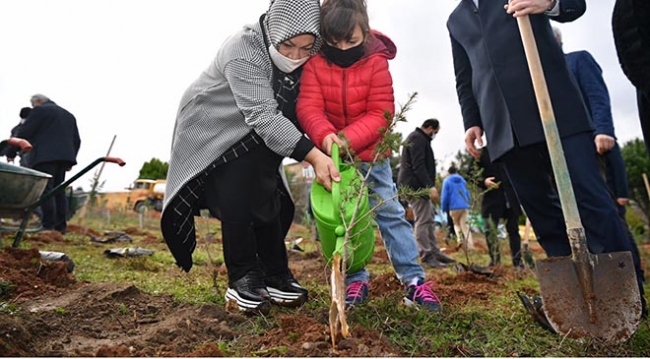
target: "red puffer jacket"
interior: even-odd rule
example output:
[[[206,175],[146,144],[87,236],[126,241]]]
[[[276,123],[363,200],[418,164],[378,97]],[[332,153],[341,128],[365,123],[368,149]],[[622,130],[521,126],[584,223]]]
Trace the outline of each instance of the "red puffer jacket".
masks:
[[[388,37],[375,30],[371,30],[371,36],[366,40],[365,56],[348,68],[343,68],[331,63],[321,54],[315,55],[305,65],[301,78],[300,92],[297,105],[297,116],[302,128],[317,146],[322,147],[323,139],[329,134],[342,132],[350,142],[350,146],[362,161],[372,161],[374,148],[381,138],[380,129],[387,127],[387,121],[383,114],[387,111],[394,114],[394,97],[391,77],[388,66],[388,61],[396,56],[396,46]]]

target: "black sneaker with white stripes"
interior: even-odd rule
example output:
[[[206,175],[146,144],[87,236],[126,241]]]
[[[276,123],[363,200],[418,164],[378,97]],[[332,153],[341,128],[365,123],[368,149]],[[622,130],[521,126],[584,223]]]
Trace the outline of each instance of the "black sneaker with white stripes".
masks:
[[[227,302],[235,302],[242,313],[249,314],[268,314],[270,310],[271,305],[270,301],[271,297],[259,273],[254,271],[251,271],[239,279],[229,284],[225,297]]]
[[[275,304],[286,307],[296,307],[305,303],[308,298],[308,290],[302,287],[294,278],[290,271],[285,272],[285,273],[273,276],[268,276],[265,278],[266,288],[271,297],[271,301]]]

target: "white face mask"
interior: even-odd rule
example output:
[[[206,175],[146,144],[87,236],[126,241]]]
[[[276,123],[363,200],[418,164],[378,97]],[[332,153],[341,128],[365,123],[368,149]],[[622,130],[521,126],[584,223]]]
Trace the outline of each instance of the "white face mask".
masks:
[[[291,59],[279,53],[275,47],[272,44],[269,48],[269,51],[272,62],[277,66],[279,70],[286,74],[292,73],[294,71],[304,64],[309,58],[309,56],[296,60]]]
[[[434,140],[437,134],[436,133],[432,133],[431,136],[431,140]]]

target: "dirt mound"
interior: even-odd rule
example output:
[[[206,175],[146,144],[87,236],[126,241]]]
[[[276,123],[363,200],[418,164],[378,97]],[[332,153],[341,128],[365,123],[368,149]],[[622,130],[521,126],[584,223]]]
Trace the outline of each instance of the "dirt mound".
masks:
[[[298,314],[282,314],[279,319],[279,325],[271,329],[261,337],[254,339],[251,343],[251,356],[328,357],[349,357],[354,356],[375,357],[398,356],[397,351],[377,332],[357,325],[351,328],[351,337],[338,341],[336,349],[332,348],[330,340],[329,327],[326,314],[319,322],[313,318]]]
[[[497,280],[486,276],[477,274],[470,272],[465,272],[457,274],[452,274],[445,272],[434,272],[428,279],[434,280],[434,290],[438,295],[444,304],[445,298],[453,298],[454,302],[459,303],[466,303],[471,299],[488,300],[490,295],[501,290],[505,285]]]
[[[77,284],[73,276],[67,273],[67,263],[61,262],[46,262],[41,260],[40,252],[35,248],[26,250],[7,247],[0,251],[0,299],[11,299],[15,301],[23,300],[47,293],[55,293],[64,288],[68,288]]]
[[[48,244],[52,243],[56,243],[69,242],[60,232],[52,230],[48,230],[46,231],[41,231],[35,234],[26,236],[25,239],[30,242]]]
[[[38,299],[22,303],[23,310],[12,316],[0,315],[0,355],[65,356],[191,356],[203,353],[214,355],[220,352],[217,347],[201,347],[201,344],[234,339],[237,334],[232,327],[242,322],[244,317],[228,313],[218,306],[210,304],[202,306],[178,305],[171,296],[155,296],[144,293],[134,286],[117,284],[90,284],[59,296]],[[13,339],[9,342],[1,342],[8,336]]]
[[[82,235],[83,236],[90,235],[94,237],[100,237],[101,235],[96,231],[90,228],[83,226],[76,225],[72,224],[68,224],[67,227],[67,233],[74,234]]]

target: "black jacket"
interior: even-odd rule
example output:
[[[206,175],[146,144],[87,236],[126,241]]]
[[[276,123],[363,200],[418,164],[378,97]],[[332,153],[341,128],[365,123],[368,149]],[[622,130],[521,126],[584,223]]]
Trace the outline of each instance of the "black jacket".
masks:
[[[405,141],[400,160],[400,166],[398,176],[398,185],[417,190],[433,187],[435,185],[436,173],[434,153],[430,146],[432,138],[428,135],[420,128],[416,128],[416,130],[410,134]]]
[[[612,20],[613,31],[616,48],[621,66],[628,79],[639,89],[650,95],[650,1],[646,0],[617,0],[615,4]]]
[[[447,24],[451,39],[458,97],[460,102],[465,129],[475,126],[481,127],[485,132],[492,159],[496,160],[518,144],[524,146],[545,141],[542,125],[522,42],[516,19],[506,13],[503,7],[505,0],[480,0],[478,10],[472,0],[462,0],[450,16]],[[548,15],[532,15],[530,18],[550,94],[556,119],[561,136],[593,131],[589,115],[574,79],[569,73],[563,53],[553,34]],[[581,16],[586,10],[585,0],[561,0],[560,5],[560,15],[552,19],[561,22],[571,21]]]
[[[15,136],[29,141],[33,147],[30,153],[30,168],[42,163],[53,162],[66,162],[71,166],[76,164],[76,158],[81,142],[75,117],[69,112],[51,101],[49,101],[41,105],[34,107],[31,111],[28,117]]]
[[[486,191],[482,200],[481,211],[483,217],[492,218],[498,221],[499,218],[504,218],[508,203],[510,207],[515,212],[514,216],[519,216],[521,213],[520,203],[514,189],[509,181],[501,162],[492,162],[487,148],[483,148],[478,163],[479,168],[483,169],[483,171],[478,184],[482,189]],[[495,177],[494,181],[499,183],[499,187],[488,191],[484,180],[490,177]]]

